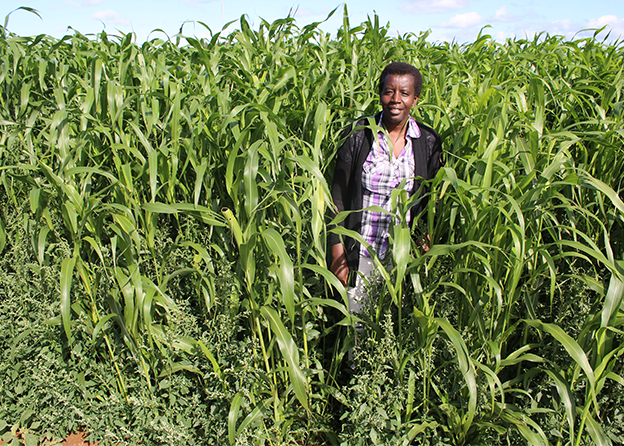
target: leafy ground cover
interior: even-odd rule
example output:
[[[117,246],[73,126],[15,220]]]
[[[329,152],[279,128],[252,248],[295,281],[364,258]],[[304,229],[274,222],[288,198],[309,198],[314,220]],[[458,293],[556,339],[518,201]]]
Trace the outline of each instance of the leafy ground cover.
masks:
[[[334,38],[313,24],[300,27],[289,17],[251,29],[243,16],[237,31],[216,33],[209,39],[176,36],[135,45],[132,35],[69,35],[62,39],[16,36],[3,27],[0,46],[0,435],[6,442],[33,444],[83,430],[98,444],[369,445],[623,444],[623,312],[622,91],[622,45],[591,38],[570,41],[546,34],[498,43],[485,34],[468,44],[426,42],[427,33],[390,37],[375,17],[352,28],[345,10],[344,24]],[[363,315],[365,330],[357,335],[345,305],[345,292],[326,266],[327,210],[332,206],[328,188],[334,154],[344,128],[357,117],[377,111],[376,78],[390,60],[405,60],[421,68],[425,81],[416,116],[441,132],[446,165],[433,182],[428,218],[418,222],[431,233],[433,249],[422,255],[403,218],[415,202],[396,194],[397,223],[391,230],[391,269],[374,291],[378,301]],[[353,348],[354,363],[346,363],[346,352]]]

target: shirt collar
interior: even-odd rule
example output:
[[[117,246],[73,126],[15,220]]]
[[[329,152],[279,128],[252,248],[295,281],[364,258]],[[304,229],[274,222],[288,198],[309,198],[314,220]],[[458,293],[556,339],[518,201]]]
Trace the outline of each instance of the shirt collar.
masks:
[[[415,120],[412,116],[409,116],[406,134],[407,137],[415,138],[419,138],[421,135],[420,129]],[[377,125],[382,128],[383,118],[383,111],[381,111],[379,119]]]

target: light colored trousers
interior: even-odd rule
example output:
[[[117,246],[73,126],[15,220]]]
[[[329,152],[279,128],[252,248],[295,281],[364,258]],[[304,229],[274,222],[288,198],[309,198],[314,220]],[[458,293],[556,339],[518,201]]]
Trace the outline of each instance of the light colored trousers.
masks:
[[[360,256],[359,261],[358,273],[356,278],[355,285],[347,290],[349,305],[349,311],[352,313],[361,314],[367,303],[368,297],[367,288],[372,276],[376,276],[375,271],[375,266],[372,259],[369,257]]]

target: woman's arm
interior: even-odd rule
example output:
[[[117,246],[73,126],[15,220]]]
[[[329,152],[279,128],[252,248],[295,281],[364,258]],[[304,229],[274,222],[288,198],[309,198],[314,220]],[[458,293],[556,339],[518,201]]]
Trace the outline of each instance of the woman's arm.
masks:
[[[344,286],[347,285],[349,273],[349,269],[347,263],[346,254],[342,243],[338,243],[331,246],[331,253],[332,259],[330,269],[335,276],[339,279]]]
[[[346,210],[349,202],[349,183],[351,174],[353,158],[352,154],[353,136],[346,132],[344,142],[338,150],[331,191],[333,201],[336,209],[329,212],[332,219],[339,213]],[[343,284],[347,284],[349,273],[345,250],[340,236],[333,233],[329,233],[329,240],[331,260],[330,261],[330,269]],[[344,226],[344,221],[339,224]]]

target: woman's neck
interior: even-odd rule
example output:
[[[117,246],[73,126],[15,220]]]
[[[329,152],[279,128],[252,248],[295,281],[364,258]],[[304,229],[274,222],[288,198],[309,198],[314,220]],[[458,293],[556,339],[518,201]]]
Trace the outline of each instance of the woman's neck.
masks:
[[[388,134],[393,142],[403,137],[404,138],[406,134],[407,129],[407,125],[409,118],[402,123],[398,124],[390,125],[384,122],[383,124]]]
[[[405,141],[406,135],[408,118],[403,124],[398,124],[390,128],[385,122],[384,126],[387,132],[387,135],[390,140],[391,148],[395,158],[398,158],[405,145]]]
[[[407,123],[409,119],[406,119],[404,122],[395,124],[390,124],[383,122],[384,126],[388,132],[388,133],[393,134],[397,134],[401,133],[405,134],[405,132],[407,128]]]

